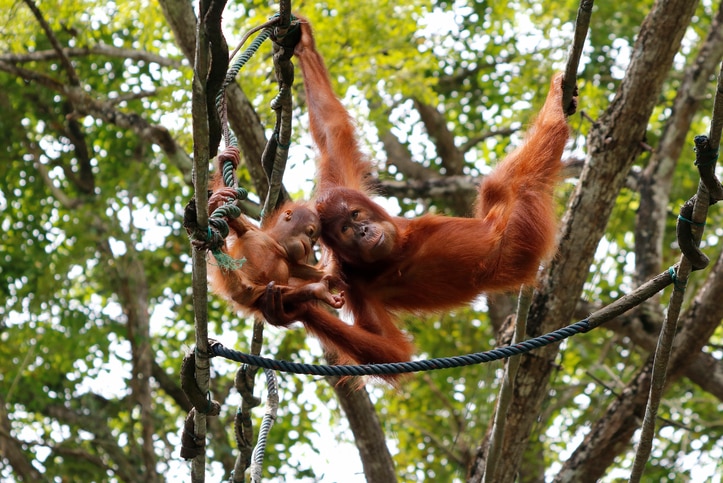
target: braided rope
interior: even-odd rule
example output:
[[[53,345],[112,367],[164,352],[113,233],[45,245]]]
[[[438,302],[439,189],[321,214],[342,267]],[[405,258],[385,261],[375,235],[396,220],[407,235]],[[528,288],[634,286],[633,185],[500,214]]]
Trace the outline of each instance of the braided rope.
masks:
[[[262,31],[231,65],[227,72],[222,85],[216,97],[216,107],[220,117],[223,128],[224,143],[228,146],[237,146],[238,142],[236,136],[229,128],[226,101],[226,90],[229,84],[233,82],[241,69],[256,52],[263,43],[273,32],[273,28],[265,27]],[[237,48],[232,55],[232,58],[238,50]],[[245,42],[246,36],[239,46]],[[252,30],[249,35],[256,30]],[[226,186],[232,186],[230,183]]]
[[[233,161],[227,160],[223,163],[222,170],[222,177],[224,181],[226,187],[232,187],[236,186],[237,182],[235,172],[235,167]]]
[[[265,40],[269,38],[273,31],[271,27],[266,27],[261,32],[241,54],[236,59],[232,64],[227,72],[225,79],[218,97],[217,98],[217,105],[220,101],[220,97],[225,93],[225,88],[231,83],[232,83],[242,68],[258,50]]]
[[[261,475],[264,461],[264,457],[267,444],[268,435],[276,419],[277,411],[279,400],[278,387],[276,375],[271,369],[264,369],[267,382],[267,397],[266,410],[262,420],[257,439],[257,443],[252,454],[252,460],[250,468],[252,482],[262,482]]]
[[[245,353],[227,348],[217,341],[209,340],[210,346],[209,350],[212,355],[219,356],[231,360],[277,371],[290,373],[323,376],[353,376],[376,375],[389,375],[461,367],[494,361],[526,353],[531,351],[563,340],[577,334],[587,332],[591,328],[587,319],[557,330],[516,344],[494,349],[489,351],[457,356],[415,361],[378,364],[354,365],[328,365],[297,363],[272,359]]]
[[[246,258],[236,259],[233,258],[221,250],[225,239],[228,235],[230,230],[227,219],[238,218],[242,213],[240,208],[235,204],[235,200],[231,199],[225,204],[217,208],[209,217],[208,239],[212,241],[207,247],[211,252],[215,259],[218,266],[225,269],[230,270],[240,269],[246,261]],[[227,173],[233,181],[234,176],[232,163],[227,161],[224,165],[223,175],[226,182]],[[242,188],[236,188],[236,199],[241,200],[246,199],[248,192]],[[230,165],[230,174],[227,169]]]

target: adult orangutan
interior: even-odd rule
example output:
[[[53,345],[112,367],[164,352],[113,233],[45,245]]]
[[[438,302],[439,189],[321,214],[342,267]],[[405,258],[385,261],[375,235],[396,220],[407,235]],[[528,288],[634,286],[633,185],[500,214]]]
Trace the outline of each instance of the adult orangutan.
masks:
[[[258,228],[244,217],[228,219],[229,231],[222,250],[234,259],[246,259],[239,269],[223,268],[209,259],[208,274],[212,290],[227,299],[238,309],[247,313],[275,313],[274,317],[268,316],[267,321],[273,325],[286,326],[298,320],[327,347],[351,360],[364,360],[368,355],[368,348],[379,342],[379,336],[357,327],[347,325],[318,303],[322,301],[337,309],[344,305],[344,292],[334,294],[329,291],[329,283],[344,287],[343,283],[319,268],[308,264],[312,248],[320,234],[320,223],[317,213],[305,203],[293,202],[284,204]],[[212,191],[209,201],[209,213],[237,196],[236,190],[224,187],[221,175],[223,163],[228,159],[236,167],[239,161],[239,151],[235,148],[228,148],[216,158],[217,167],[210,184]],[[388,350],[388,360],[399,360],[412,349],[408,341],[402,347]]]
[[[555,248],[556,219],[554,215],[553,192],[561,166],[561,156],[569,136],[566,116],[575,111],[575,102],[568,113],[562,107],[562,75],[553,77],[546,101],[520,147],[506,157],[480,184],[475,218],[461,218],[430,214],[410,219],[392,216],[370,199],[371,163],[360,151],[352,119],[333,92],[325,63],[316,48],[311,26],[301,19],[301,40],[294,50],[303,76],[312,135],[319,152],[317,189],[314,197],[322,225],[321,240],[346,288],[346,308],[353,316],[353,325],[330,324],[328,317],[318,321],[305,319],[305,325],[340,354],[338,362],[374,363],[404,361],[410,358],[414,348],[408,338],[396,325],[396,313],[402,311],[418,312],[443,310],[469,303],[482,292],[509,291],[534,282],[541,261],[551,257]],[[286,323],[294,314],[279,292],[269,288],[270,299],[264,313],[268,319]]]

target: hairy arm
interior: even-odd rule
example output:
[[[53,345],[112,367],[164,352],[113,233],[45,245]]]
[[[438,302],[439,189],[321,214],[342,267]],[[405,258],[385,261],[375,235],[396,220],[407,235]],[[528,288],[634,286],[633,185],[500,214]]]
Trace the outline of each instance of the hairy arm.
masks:
[[[233,188],[222,187],[213,192],[209,198],[208,205],[209,214],[211,214],[217,209],[227,203],[231,202],[237,198],[237,191]],[[259,231],[259,228],[252,224],[243,214],[236,218],[225,218],[230,230],[239,238],[240,238],[250,231]]]
[[[317,50],[311,26],[305,19],[301,19],[302,37],[295,50],[295,54],[298,59],[304,82],[312,136],[320,152],[318,190],[322,192],[326,189],[340,186],[360,190],[366,190],[365,180],[371,169],[371,164],[362,153],[357,142],[355,128],[351,118],[333,91],[329,75],[323,59]]]
[[[509,155],[481,184],[477,214],[495,236],[498,249],[484,276],[495,283],[490,288],[508,288],[512,285],[533,282],[540,260],[551,256],[555,247],[556,218],[554,212],[553,193],[561,167],[561,157],[570,133],[562,103],[562,75],[558,74],[552,79],[546,101],[532,126],[528,131],[523,144]]]

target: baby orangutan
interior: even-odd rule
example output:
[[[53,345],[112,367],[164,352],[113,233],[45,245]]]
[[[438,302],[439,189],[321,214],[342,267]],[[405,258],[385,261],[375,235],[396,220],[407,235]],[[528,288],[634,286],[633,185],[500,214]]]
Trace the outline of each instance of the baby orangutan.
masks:
[[[227,219],[230,231],[221,250],[234,259],[246,259],[240,269],[225,269],[209,259],[208,274],[212,291],[231,301],[239,309],[249,314],[260,314],[265,304],[267,285],[273,284],[282,295],[283,301],[297,308],[320,300],[337,309],[344,305],[344,293],[332,294],[329,289],[329,277],[323,271],[308,263],[314,246],[320,235],[320,221],[316,212],[304,203],[288,202],[278,209],[259,228],[243,215],[237,218]],[[209,213],[226,203],[235,199],[237,195],[236,189],[223,187],[221,175],[223,161],[230,160],[236,166],[239,160],[239,151],[235,148],[228,148],[217,157],[217,170],[211,182],[212,194],[209,199]],[[273,325],[288,326],[292,320]]]

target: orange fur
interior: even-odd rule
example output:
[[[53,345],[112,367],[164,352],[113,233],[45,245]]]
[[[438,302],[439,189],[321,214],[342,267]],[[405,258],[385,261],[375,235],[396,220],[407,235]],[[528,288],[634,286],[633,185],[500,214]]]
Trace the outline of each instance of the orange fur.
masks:
[[[328,282],[329,278],[324,271],[307,263],[320,230],[318,214],[306,203],[287,203],[281,207],[259,228],[242,215],[238,218],[227,220],[230,231],[222,250],[235,259],[246,259],[242,267],[234,270],[220,267],[211,259],[208,264],[208,276],[212,290],[232,302],[238,309],[251,314],[262,314],[270,303],[269,299],[273,291],[278,312],[283,313],[283,305],[296,305],[321,300],[336,308],[340,308],[344,302],[343,293],[333,294],[329,291]],[[213,211],[235,195],[235,190],[224,187],[220,174],[223,162],[228,159],[238,165],[238,149],[229,148],[216,158],[218,166],[210,184],[213,192],[209,200],[209,213]],[[293,320],[282,319],[280,315],[268,321],[277,325],[289,325]]]
[[[342,361],[364,363],[406,361],[414,349],[407,336],[396,326],[396,311],[437,311],[468,303],[483,292],[512,290],[535,281],[540,261],[552,256],[555,246],[556,220],[554,216],[553,191],[561,166],[560,159],[570,131],[562,107],[561,74],[553,78],[546,101],[522,146],[509,155],[481,183],[475,218],[461,218],[431,215],[410,219],[391,216],[371,200],[368,180],[371,164],[360,152],[351,118],[333,92],[324,61],[316,49],[311,26],[302,19],[302,38],[295,51],[304,80],[312,135],[319,150],[317,191],[315,197],[322,225],[322,244],[329,250],[341,277],[347,285],[346,306],[354,317],[354,326],[349,326],[329,316],[307,311],[305,323],[308,329],[339,354]]]

